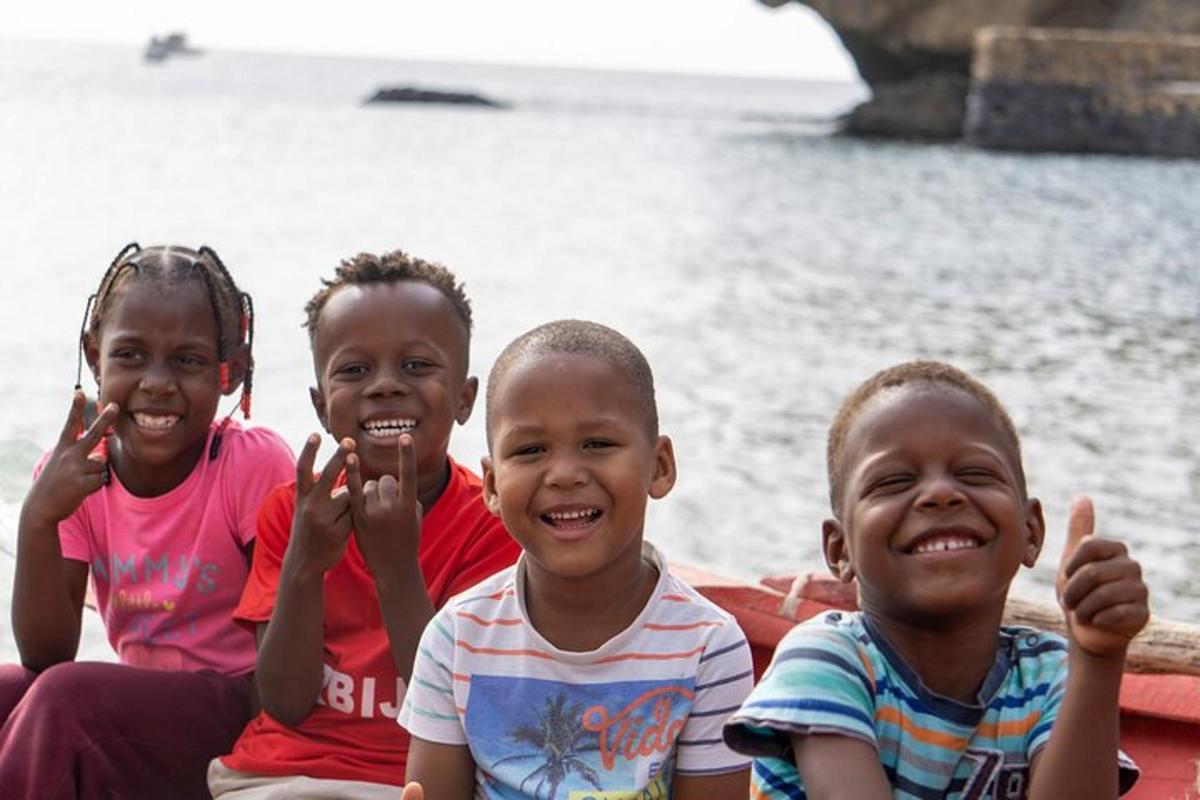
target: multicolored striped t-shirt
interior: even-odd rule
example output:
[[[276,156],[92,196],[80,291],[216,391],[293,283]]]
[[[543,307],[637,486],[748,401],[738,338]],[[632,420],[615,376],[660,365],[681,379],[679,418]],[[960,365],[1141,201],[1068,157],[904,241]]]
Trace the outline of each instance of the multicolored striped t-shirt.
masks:
[[[819,733],[852,736],[875,746],[896,800],[1020,800],[1026,797],[1030,759],[1047,742],[1065,691],[1067,644],[1060,636],[1027,628],[1001,628],[995,662],[979,692],[977,704],[966,704],[932,693],[900,657],[865,614],[830,611],[796,627],[781,640],[766,675],[724,729],[726,741],[738,751],[755,756],[750,799],[773,798],[801,800],[807,796],[793,760],[790,739],[793,734]],[[1122,754],[1120,758],[1122,794],[1136,779],[1136,767]]]
[[[659,570],[659,580],[645,609],[629,627],[592,652],[568,652],[554,647],[531,625],[525,609],[523,563],[497,574],[450,601],[431,621],[423,635],[399,721],[416,737],[437,743],[468,746],[476,766],[476,797],[505,799],[668,798],[673,774],[704,775],[747,769],[749,759],[730,750],[722,741],[722,725],[749,693],[753,677],[749,646],[735,619],[669,574],[661,555],[647,543],[643,553]]]

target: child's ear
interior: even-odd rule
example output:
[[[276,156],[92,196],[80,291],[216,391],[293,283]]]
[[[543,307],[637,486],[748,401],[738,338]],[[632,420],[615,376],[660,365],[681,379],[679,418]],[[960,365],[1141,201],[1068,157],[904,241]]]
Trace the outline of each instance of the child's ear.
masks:
[[[458,405],[455,414],[455,419],[459,425],[465,424],[470,418],[477,395],[479,383],[477,377],[469,377],[463,383]]]
[[[1024,522],[1026,535],[1026,540],[1023,554],[1022,563],[1027,567],[1033,567],[1037,560],[1044,542],[1045,530],[1045,524],[1042,506],[1039,500],[1034,497],[1026,501]]]
[[[854,579],[855,575],[850,556],[848,545],[848,538],[841,522],[832,518],[824,521],[822,525],[822,541],[823,551],[827,565],[833,575],[843,582],[848,583]]]
[[[500,505],[496,485],[495,473],[490,456],[483,456],[481,460],[482,480],[482,492],[485,505],[494,516],[500,517]]]
[[[228,389],[223,394],[228,395],[232,394],[240,387],[251,364],[250,351],[246,345],[238,345],[228,357],[229,376],[230,380]]]
[[[315,387],[310,387],[310,399],[314,409],[323,428],[327,432],[332,433],[328,422],[326,402],[322,391],[319,386]]]
[[[648,493],[651,498],[660,499],[666,496],[673,487],[677,477],[676,464],[673,449],[673,445],[669,437],[665,435],[659,435],[655,443],[654,454],[654,468]]]

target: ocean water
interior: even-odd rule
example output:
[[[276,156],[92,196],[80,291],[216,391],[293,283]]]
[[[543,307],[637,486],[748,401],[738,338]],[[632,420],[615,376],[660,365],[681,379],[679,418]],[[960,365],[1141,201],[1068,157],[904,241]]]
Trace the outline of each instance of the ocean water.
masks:
[[[1045,504],[1050,532],[1040,565],[1018,578],[1018,592],[1049,600],[1071,494],[1093,494],[1102,532],[1126,540],[1144,565],[1156,613],[1195,621],[1200,612],[1200,385],[1200,163],[1128,158],[991,154],[958,147],[855,141],[833,136],[829,120],[863,94],[856,85],[211,52],[147,67],[136,48],[0,42],[0,239],[3,243],[0,440],[0,605],[8,606],[17,515],[33,462],[60,430],[74,380],[76,335],[83,304],[117,249],[127,241],[213,245],[255,299],[258,316],[255,422],[275,427],[296,447],[317,425],[306,395],[313,378],[301,307],[343,255],[401,247],[455,268],[476,305],[473,370],[482,377],[505,342],[535,324],[562,317],[592,318],[622,330],[644,349],[656,371],[663,428],[675,441],[681,478],[669,498],[652,505],[647,533],[675,559],[735,577],[820,570],[819,529],[827,510],[823,455],[825,430],[841,398],[872,371],[915,356],[947,359],[982,377],[1008,405],[1023,436],[1030,485]],[[452,107],[365,107],[361,100],[383,84],[479,91],[514,105],[507,111]],[[484,448],[481,410],[455,437],[452,454],[475,465]],[[91,614],[82,654],[111,657]],[[0,615],[0,660],[16,657],[6,611]]]

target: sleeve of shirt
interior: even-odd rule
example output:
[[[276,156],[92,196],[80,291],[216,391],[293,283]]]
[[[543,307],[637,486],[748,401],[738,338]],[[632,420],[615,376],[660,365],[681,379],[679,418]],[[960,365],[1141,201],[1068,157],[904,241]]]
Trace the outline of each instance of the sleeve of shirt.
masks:
[[[467,544],[461,562],[461,566],[448,587],[445,597],[449,598],[462,592],[494,574],[513,565],[521,552],[520,546],[507,532],[501,520],[485,510]]]
[[[267,428],[252,428],[239,431],[238,435],[229,439],[231,450],[224,474],[224,493],[237,540],[243,547],[256,538],[258,513],[263,500],[276,486],[295,480],[295,459],[289,447],[277,434]]]
[[[782,639],[763,679],[740,708],[731,716],[724,729],[725,740],[735,751],[756,756],[781,758],[791,762],[791,735],[796,734],[822,733],[849,736],[878,746],[874,726],[875,694],[873,674],[865,653],[857,646],[852,633],[821,617],[796,627]]]
[[[1045,648],[1047,653],[1042,659],[1046,664],[1048,687],[1045,694],[1038,722],[1028,737],[1027,752],[1030,763],[1037,753],[1048,744],[1065,694],[1068,673],[1067,644],[1057,636],[1041,633],[1035,646],[1039,649]],[[1118,751],[1119,794],[1123,795],[1131,789],[1140,776],[1140,768],[1124,751]]]
[[[729,619],[719,628],[715,629],[698,664],[693,707],[677,741],[677,770],[679,774],[692,775],[720,774],[748,768],[750,760],[728,748],[722,737],[722,727],[728,718],[749,695],[753,682],[753,669],[750,648],[743,633],[734,620]]]
[[[454,693],[453,671],[454,657],[454,618],[448,606],[434,616],[426,627],[419,644],[411,677],[397,722],[415,737],[442,744],[467,745],[467,739],[457,709]]]
[[[241,599],[233,615],[235,620],[252,625],[269,620],[274,608],[282,563],[289,539],[295,500],[295,482],[278,486],[266,496],[258,513],[257,522],[257,536],[251,568]]]

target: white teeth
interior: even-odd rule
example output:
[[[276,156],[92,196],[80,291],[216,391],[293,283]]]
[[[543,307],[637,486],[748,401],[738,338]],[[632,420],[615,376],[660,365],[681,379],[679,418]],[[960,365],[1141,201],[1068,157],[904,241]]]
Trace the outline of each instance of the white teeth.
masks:
[[[182,418],[178,415],[160,415],[135,412],[133,415],[134,422],[139,427],[155,430],[164,430],[173,426],[178,423]]]
[[[912,551],[918,554],[932,552],[941,552],[977,548],[979,545],[977,541],[968,537],[939,537],[922,542]]]
[[[374,420],[363,422],[363,427],[371,436],[383,438],[395,437],[403,433],[411,432],[417,426],[417,422],[411,419],[398,418],[398,419]]]
[[[548,512],[545,516],[556,521],[566,521],[577,520],[591,517],[599,513],[599,509],[586,509],[588,510],[559,512]]]

